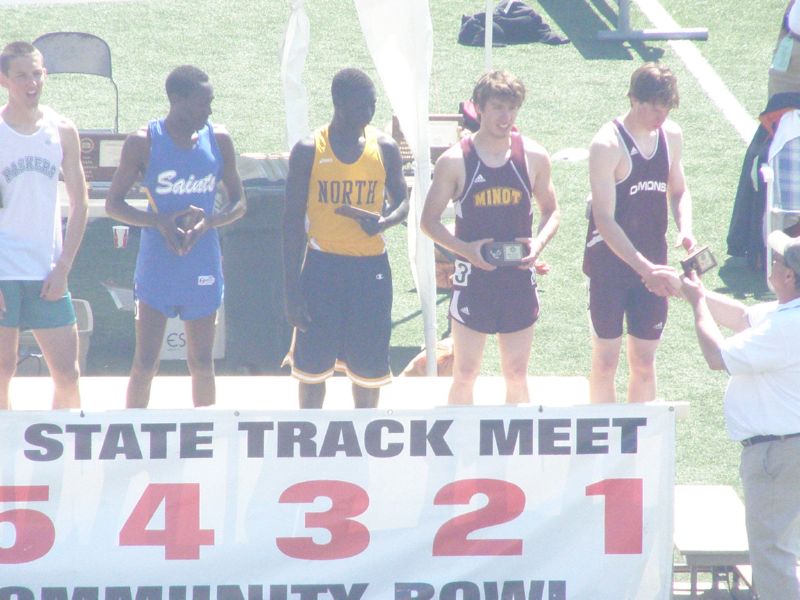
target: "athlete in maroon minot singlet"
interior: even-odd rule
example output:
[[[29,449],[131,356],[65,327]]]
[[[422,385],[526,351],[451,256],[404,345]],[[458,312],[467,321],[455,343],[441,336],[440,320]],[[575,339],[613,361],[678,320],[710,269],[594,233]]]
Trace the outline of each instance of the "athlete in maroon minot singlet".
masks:
[[[501,367],[506,386],[506,402],[511,404],[529,402],[527,373],[534,327],[539,311],[534,272],[547,273],[546,265],[537,259],[559,227],[560,214],[551,178],[551,163],[547,151],[533,140],[519,135],[514,127],[516,117],[525,97],[525,87],[518,78],[504,71],[490,71],[480,78],[472,92],[481,127],[476,133],[449,148],[437,161],[420,223],[422,230],[436,242],[457,255],[450,312],[453,343],[453,379],[449,394],[449,404],[472,404],[474,384],[479,374],[487,334],[497,334]],[[481,254],[484,247],[491,242],[521,242],[526,249],[520,263],[514,266],[492,264]],[[442,223],[443,212],[451,199],[455,205],[456,225],[454,234]],[[534,209],[539,215],[537,231],[532,230]]]
[[[533,230],[531,188],[521,135],[514,133],[511,137],[509,160],[502,166],[493,169],[480,160],[471,135],[461,141],[466,175],[466,186],[462,195],[455,203],[455,236],[467,242],[490,238],[499,242],[513,241],[519,238],[530,238]],[[456,260],[450,316],[474,330],[485,333],[506,333],[520,330],[534,323],[538,315],[539,307],[533,266],[524,270],[513,267],[503,267],[490,272],[475,267],[461,257]],[[498,290],[504,290],[503,300],[498,298]]]
[[[643,339],[659,339],[667,314],[667,298],[650,293],[643,284],[639,275],[610,249],[603,239],[590,215],[584,255],[583,271],[590,279],[590,317],[596,336],[607,339],[621,337],[623,314],[628,313],[628,333]],[[616,200],[614,218],[637,251],[655,264],[665,264],[667,259],[666,233],[668,222],[667,189],[670,166],[669,149],[663,129],[658,129],[655,149],[649,157],[645,157],[619,120],[614,120],[614,125],[629,158],[631,166],[629,176],[616,184]]]

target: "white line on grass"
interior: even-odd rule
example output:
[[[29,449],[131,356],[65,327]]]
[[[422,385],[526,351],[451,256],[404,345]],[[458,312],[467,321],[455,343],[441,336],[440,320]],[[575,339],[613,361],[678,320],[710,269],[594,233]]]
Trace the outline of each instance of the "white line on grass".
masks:
[[[33,5],[41,5],[78,4],[118,2],[133,2],[139,0],[0,0],[0,7],[11,7],[18,8]]]
[[[697,80],[707,95],[733,126],[742,139],[748,144],[751,140],[758,124],[749,114],[733,95],[722,80],[691,41],[683,40],[668,42]],[[680,27],[657,0],[635,0],[641,10],[657,29],[676,29]]]

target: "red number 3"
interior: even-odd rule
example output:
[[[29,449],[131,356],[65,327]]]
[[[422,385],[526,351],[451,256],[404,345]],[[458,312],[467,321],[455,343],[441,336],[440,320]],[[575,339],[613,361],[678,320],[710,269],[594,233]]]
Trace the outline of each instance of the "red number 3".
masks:
[[[369,498],[366,491],[354,484],[336,480],[300,482],[286,489],[279,498],[280,503],[310,503],[321,497],[329,498],[332,504],[330,509],[324,512],[306,513],[304,525],[308,528],[321,528],[330,532],[331,540],[325,544],[316,544],[311,537],[281,537],[276,539],[276,543],[281,552],[290,557],[311,560],[327,560],[348,558],[363,552],[369,544],[370,536],[368,529],[362,524],[351,519],[365,512],[369,505]]]

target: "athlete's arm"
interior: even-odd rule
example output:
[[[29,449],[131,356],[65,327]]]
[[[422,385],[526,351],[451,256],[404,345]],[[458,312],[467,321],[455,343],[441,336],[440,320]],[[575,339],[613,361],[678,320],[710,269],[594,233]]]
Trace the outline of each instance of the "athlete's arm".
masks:
[[[683,246],[688,252],[695,246],[696,241],[693,235],[692,210],[692,203],[691,196],[686,183],[684,170],[682,162],[682,150],[683,142],[681,128],[671,120],[664,123],[664,130],[666,134],[670,152],[671,163],[668,180],[667,195],[672,213],[678,230],[676,246]]]
[[[227,130],[220,126],[215,126],[214,134],[223,160],[222,175],[222,183],[225,189],[227,201],[222,208],[208,216],[203,209],[193,205],[188,207],[187,222],[192,226],[187,229],[182,247],[184,253],[188,253],[194,245],[209,229],[226,225],[235,221],[243,216],[246,211],[246,199],[239,174],[236,165],[236,156],[232,140]]]
[[[308,138],[297,143],[291,151],[286,186],[286,194],[282,228],[283,242],[285,311],[287,319],[291,325],[303,331],[309,326],[310,319],[300,284],[300,275],[307,244],[305,221],[307,209],[309,183],[315,155],[315,147],[313,138]]]
[[[105,210],[109,217],[126,224],[141,227],[156,227],[164,237],[168,247],[177,254],[183,254],[183,231],[177,226],[177,219],[184,215],[186,211],[164,215],[154,210],[148,211],[139,209],[127,203],[126,196],[131,188],[145,172],[149,158],[150,145],[146,129],[142,129],[127,136],[122,149],[119,165],[115,171],[105,204]]]
[[[59,125],[59,131],[63,152],[62,171],[69,202],[69,210],[66,230],[60,257],[44,281],[41,294],[44,299],[54,301],[62,297],[67,288],[67,279],[83,238],[88,217],[88,196],[84,174],[80,158],[80,140],[76,127],[71,122],[64,120]]]
[[[463,257],[472,264],[479,268],[486,270],[493,270],[497,267],[485,261],[481,254],[481,248],[485,243],[493,241],[491,238],[467,242],[459,239],[452,234],[442,222],[442,215],[449,202],[460,195],[466,177],[463,156],[460,147],[457,143],[438,158],[434,169],[432,182],[427,195],[421,218],[421,230],[438,244]]]
[[[543,147],[529,139],[524,139],[529,173],[529,180],[534,182],[532,192],[540,217],[536,236],[530,240],[530,251],[528,256],[523,259],[522,268],[529,268],[536,260],[544,248],[558,230],[560,223],[560,212],[551,176],[552,167],[549,155]]]
[[[207,219],[210,227],[220,227],[236,221],[246,213],[246,199],[242,185],[241,179],[236,166],[236,155],[232,139],[226,129],[215,129],[215,135],[223,160],[222,182],[227,193],[228,201],[220,210]]]
[[[395,140],[388,136],[381,134],[378,141],[386,175],[385,186],[388,192],[390,204],[386,215],[381,217],[377,222],[364,219],[358,220],[362,227],[369,235],[374,235],[405,220],[409,209],[408,190],[402,170],[402,159],[399,148]]]
[[[589,164],[589,174],[592,198],[591,205],[593,218],[598,231],[610,249],[633,269],[641,278],[650,291],[661,296],[671,295],[671,288],[666,280],[657,274],[657,267],[637,250],[614,218],[616,203],[616,170],[625,157],[613,124],[608,122],[600,130],[590,145]]]

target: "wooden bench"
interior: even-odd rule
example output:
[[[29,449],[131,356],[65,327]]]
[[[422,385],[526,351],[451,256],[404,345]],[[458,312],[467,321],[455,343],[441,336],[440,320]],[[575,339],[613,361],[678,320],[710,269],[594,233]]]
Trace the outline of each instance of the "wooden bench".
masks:
[[[690,597],[697,598],[697,577],[699,572],[710,572],[712,577],[712,589],[716,590],[720,580],[732,575],[735,588],[744,580],[738,568],[741,565],[750,565],[743,504],[733,487],[718,485],[676,485],[675,489],[674,504],[674,545],[685,561],[686,565],[675,565],[674,572],[688,571],[690,575]]]

